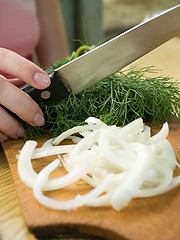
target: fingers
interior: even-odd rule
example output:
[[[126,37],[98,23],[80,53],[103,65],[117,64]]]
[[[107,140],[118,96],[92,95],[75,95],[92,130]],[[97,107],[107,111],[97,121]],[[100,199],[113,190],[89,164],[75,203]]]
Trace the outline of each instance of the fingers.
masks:
[[[25,82],[17,78],[12,78],[14,79],[6,79],[13,84],[18,87],[23,86],[21,85],[25,84]]]
[[[24,136],[24,129],[16,119],[9,113],[4,109],[6,108],[15,114],[26,122],[33,126],[42,126],[44,123],[44,119],[43,114],[37,103],[27,94],[17,87],[22,83],[25,82],[38,89],[43,89],[49,86],[50,82],[49,76],[40,68],[36,65],[17,54],[11,51],[6,49],[0,48],[0,71],[7,73],[17,78],[13,80],[8,81],[7,79],[0,75],[0,143],[10,137],[16,139]]]
[[[0,133],[0,143],[8,139],[8,137],[1,132]]]
[[[0,78],[0,104],[8,109],[13,112],[22,119],[27,122],[33,126],[41,126],[44,122],[43,114],[37,103],[28,95],[18,88],[12,84],[2,78]]]
[[[8,139],[9,137],[15,139],[19,138],[24,136],[24,130],[22,126],[20,125],[18,121],[13,118],[10,114],[8,114],[6,110],[1,107],[0,108],[0,114],[1,118],[0,125],[0,142],[2,142]]]
[[[43,114],[37,103],[32,100],[28,95],[12,84],[2,78],[0,78],[0,131],[0,142],[1,142],[5,140],[9,137],[15,139],[20,138],[18,137],[23,137],[24,133],[24,129],[23,128],[17,120],[3,108],[3,106],[11,111],[28,123],[33,126],[40,126],[44,124],[44,119]]]
[[[43,89],[49,86],[50,85],[50,81],[49,77],[45,71],[44,71],[39,67],[38,66],[19,55],[9,50],[2,48],[0,48],[0,71],[7,73],[18,78],[32,86],[39,89]]]

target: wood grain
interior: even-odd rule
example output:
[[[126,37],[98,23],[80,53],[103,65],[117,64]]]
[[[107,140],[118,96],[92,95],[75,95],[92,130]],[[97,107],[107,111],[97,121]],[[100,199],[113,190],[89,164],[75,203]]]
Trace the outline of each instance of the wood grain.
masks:
[[[117,239],[140,240],[144,239],[149,240],[157,240],[161,239],[166,240],[179,240],[180,238],[179,218],[180,206],[180,186],[179,186],[165,194],[155,197],[144,199],[133,199],[128,206],[119,212],[117,212],[110,207],[102,207],[98,208],[86,207],[82,207],[68,212],[66,211],[58,211],[49,209],[39,204],[33,196],[32,190],[23,184],[19,178],[17,171],[17,164],[16,155],[23,145],[25,141],[21,140],[14,141],[10,140],[2,144],[8,161],[15,186],[24,218],[29,231],[33,233],[37,236],[48,236],[65,233],[71,234],[85,234],[102,237],[109,239]],[[81,182],[79,182],[66,189],[47,194],[58,199],[68,199],[78,192],[82,194],[89,190],[89,186]],[[178,160],[180,163],[180,122],[177,120],[170,123],[170,133],[168,138],[174,149]],[[37,172],[50,161],[54,160],[54,156],[37,160],[34,160],[33,165]],[[43,137],[37,141],[41,145],[48,137]],[[180,170],[178,168],[175,174],[180,174]],[[155,132],[159,129],[154,127],[153,131]],[[56,171],[55,175],[61,174],[60,172]]]
[[[2,147],[0,147],[0,239],[3,240],[35,240],[35,237],[31,234],[29,233],[27,228],[23,220],[21,210],[14,186],[10,170],[4,154],[3,153]]]

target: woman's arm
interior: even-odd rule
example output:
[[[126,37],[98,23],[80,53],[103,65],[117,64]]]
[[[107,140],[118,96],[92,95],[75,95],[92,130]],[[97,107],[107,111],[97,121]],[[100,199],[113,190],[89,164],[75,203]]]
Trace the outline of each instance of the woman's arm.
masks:
[[[39,19],[40,25],[40,40],[37,47],[37,55],[40,65],[46,67],[55,62],[56,60],[65,58],[65,57],[69,56],[69,49],[65,31],[63,19],[59,2],[59,0],[37,0],[37,14]]]

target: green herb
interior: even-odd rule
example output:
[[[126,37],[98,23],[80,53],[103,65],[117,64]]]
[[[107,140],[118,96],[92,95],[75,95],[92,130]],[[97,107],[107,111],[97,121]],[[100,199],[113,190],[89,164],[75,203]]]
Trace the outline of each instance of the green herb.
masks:
[[[43,110],[46,122],[43,127],[32,127],[26,123],[25,126],[27,137],[37,137],[47,133],[54,137],[58,135],[62,132],[74,126],[84,124],[84,120],[90,116],[93,116],[100,119],[109,125],[112,124],[122,126],[141,116],[144,120],[150,120],[152,124],[156,124],[159,122],[166,121],[175,116],[180,118],[180,94],[178,82],[173,82],[171,78],[167,76],[156,76],[152,77],[153,72],[158,72],[152,67],[147,67],[139,68],[135,67],[128,70],[119,72],[114,74],[88,89],[76,95],[71,94],[66,98],[58,102],[42,103],[40,106]],[[61,60],[51,67],[55,68],[76,57],[78,52],[73,52],[71,56],[65,60]],[[85,46],[84,48],[80,50],[88,49]],[[147,76],[149,72],[152,76]]]

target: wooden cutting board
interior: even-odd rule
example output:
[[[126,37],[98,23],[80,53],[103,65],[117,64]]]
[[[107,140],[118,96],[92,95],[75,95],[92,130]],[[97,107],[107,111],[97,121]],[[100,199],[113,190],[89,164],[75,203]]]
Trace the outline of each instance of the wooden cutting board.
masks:
[[[180,186],[166,193],[159,196],[143,199],[133,199],[127,207],[118,212],[109,207],[101,207],[97,208],[87,207],[82,207],[68,212],[64,211],[51,210],[39,204],[34,197],[31,189],[23,184],[19,178],[17,170],[17,162],[16,155],[23,145],[25,141],[21,140],[10,140],[3,143],[3,148],[9,164],[22,212],[29,231],[39,237],[50,237],[61,234],[80,235],[80,234],[91,235],[93,239],[98,239],[98,237],[102,237],[106,239],[137,240],[161,240],[180,240],[180,225],[179,221],[180,207]],[[75,194],[80,193],[82,194],[91,189],[88,185],[80,181],[79,182],[63,190],[55,191],[51,193],[47,193],[48,196],[56,197],[58,199],[67,199],[72,198]],[[170,132],[168,139],[173,147],[178,160],[180,163],[180,124],[178,120],[174,120],[170,125]],[[44,166],[56,157],[48,157],[37,160],[33,160],[33,165],[37,173]],[[49,137],[43,137],[37,141],[40,145]],[[180,169],[176,169],[175,175],[180,175]],[[59,169],[53,174],[56,176],[60,174]],[[160,128],[156,127],[152,132],[156,132]]]

